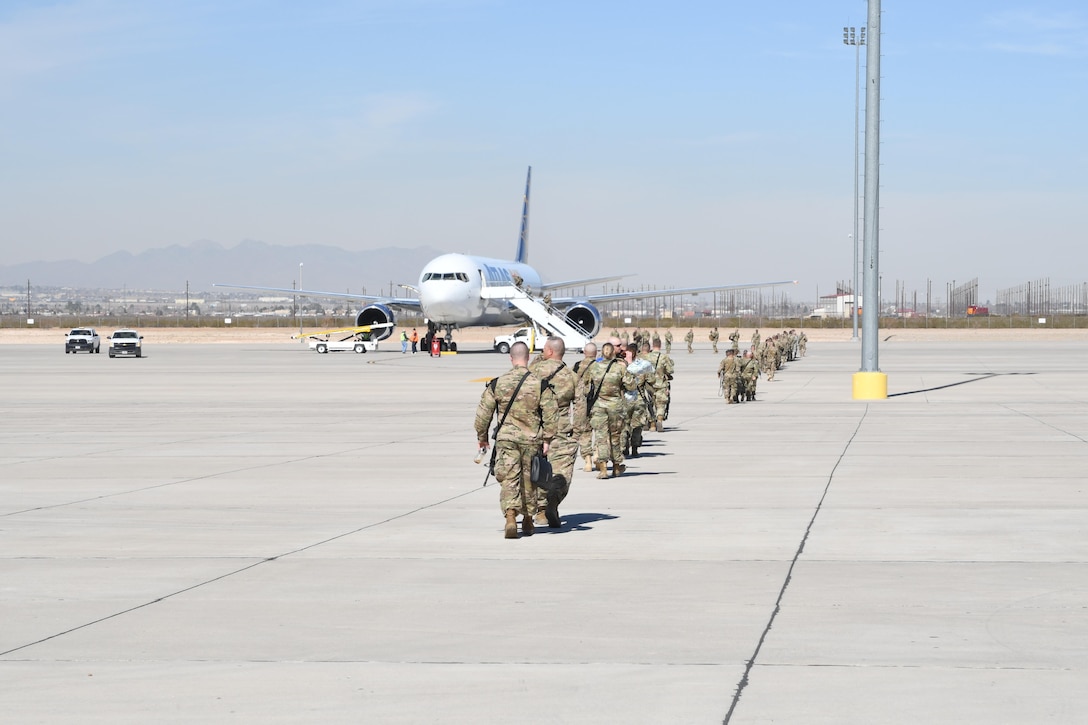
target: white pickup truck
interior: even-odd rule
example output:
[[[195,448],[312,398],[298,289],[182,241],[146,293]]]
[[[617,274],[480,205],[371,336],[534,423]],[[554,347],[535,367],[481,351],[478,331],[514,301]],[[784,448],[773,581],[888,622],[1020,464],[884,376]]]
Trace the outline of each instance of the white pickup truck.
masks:
[[[108,353],[110,358],[122,356],[134,356],[138,358],[142,357],[142,341],[143,337],[135,330],[127,329],[121,329],[115,331],[111,336],[107,338],[110,342]]]
[[[539,351],[543,350],[547,337],[537,332],[534,334],[533,328],[529,327],[518,328],[512,335],[500,335],[495,337],[493,343],[493,350],[504,354],[509,353],[511,346],[516,342],[523,342],[532,349]]]
[[[84,350],[90,353],[100,353],[100,337],[94,328],[74,328],[67,334],[65,342],[65,354],[74,353]]]

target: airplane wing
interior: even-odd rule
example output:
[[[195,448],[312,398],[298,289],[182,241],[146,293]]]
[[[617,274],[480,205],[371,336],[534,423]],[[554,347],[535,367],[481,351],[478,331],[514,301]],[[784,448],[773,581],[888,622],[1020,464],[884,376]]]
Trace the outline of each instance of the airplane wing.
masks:
[[[579,302],[589,302],[594,303],[667,297],[682,295],[695,295],[706,293],[752,289],[792,284],[797,284],[796,280],[709,286],[704,287],[676,288],[583,295],[579,297],[561,298],[556,298],[551,301],[553,305],[560,307],[566,304],[573,304]]]
[[[542,284],[540,287],[544,291],[574,287],[581,287],[609,282],[633,276],[629,274],[604,277],[572,280],[568,281]]]
[[[421,308],[419,299],[412,297],[395,297],[334,292],[288,288],[236,285],[214,283],[213,286],[234,289],[273,292],[302,296],[336,299],[349,299],[382,304],[409,309],[420,310]]]

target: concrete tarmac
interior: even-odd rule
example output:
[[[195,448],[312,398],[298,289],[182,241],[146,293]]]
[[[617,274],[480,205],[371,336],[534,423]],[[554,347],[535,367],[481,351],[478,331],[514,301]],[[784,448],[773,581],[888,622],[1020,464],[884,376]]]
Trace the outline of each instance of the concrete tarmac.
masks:
[[[691,355],[674,347],[677,372],[668,430],[652,435],[625,476],[603,482],[577,469],[560,528],[515,541],[504,540],[496,487],[474,463],[472,420],[484,378],[508,369],[508,357],[482,350],[439,358],[389,351],[320,355],[292,345],[149,345],[142,360],[63,354],[61,344],[0,346],[3,392],[0,461],[0,720],[13,723],[493,723],[1076,723],[1088,721],[1088,496],[1088,343],[897,343],[894,338],[879,349],[891,397],[877,402],[851,401],[851,378],[861,359],[857,343],[809,344],[809,355],[759,383],[758,402],[728,406],[717,395],[717,359],[704,343]]]

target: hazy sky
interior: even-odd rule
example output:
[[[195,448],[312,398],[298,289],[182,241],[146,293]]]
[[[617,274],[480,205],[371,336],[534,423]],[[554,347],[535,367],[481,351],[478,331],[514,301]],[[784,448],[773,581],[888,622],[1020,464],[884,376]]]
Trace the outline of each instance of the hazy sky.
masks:
[[[212,240],[230,247],[247,238],[278,244],[319,243],[354,249],[415,245],[501,257],[514,253],[526,166],[534,166],[531,260],[549,280],[635,271],[631,285],[672,285],[798,278],[801,299],[851,276],[854,50],[842,44],[842,26],[866,24],[864,0],[707,1],[313,0],[307,2],[248,0],[6,0],[0,7],[0,234],[3,264],[72,258],[90,261],[110,253]],[[1074,0],[884,0],[881,202],[881,276],[920,289],[979,276],[984,299],[995,289],[1048,275],[1053,284],[1087,281],[1088,8]]]

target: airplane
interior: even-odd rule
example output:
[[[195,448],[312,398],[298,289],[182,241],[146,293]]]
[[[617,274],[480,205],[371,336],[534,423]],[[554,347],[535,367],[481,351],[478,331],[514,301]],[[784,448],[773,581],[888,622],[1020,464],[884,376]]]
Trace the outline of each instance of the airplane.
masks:
[[[629,276],[622,275],[544,283],[539,273],[528,264],[529,208],[532,166],[527,173],[520,232],[513,260],[504,260],[457,253],[444,254],[428,262],[421,272],[416,286],[400,285],[416,293],[419,297],[391,297],[287,288],[218,284],[212,285],[226,288],[288,293],[299,296],[361,300],[368,304],[355,314],[354,325],[358,327],[388,325],[375,335],[380,340],[391,336],[396,319],[394,308],[422,315],[428,323],[428,340],[442,327],[445,331],[444,347],[455,352],[456,344],[452,341],[453,329],[480,326],[505,326],[527,324],[526,315],[506,297],[484,293],[489,288],[509,289],[517,287],[543,297],[552,291],[605,283]],[[550,298],[550,305],[568,323],[577,327],[589,340],[601,330],[602,318],[597,305],[609,302],[797,284],[795,280],[782,281],[592,294],[573,297]]]

